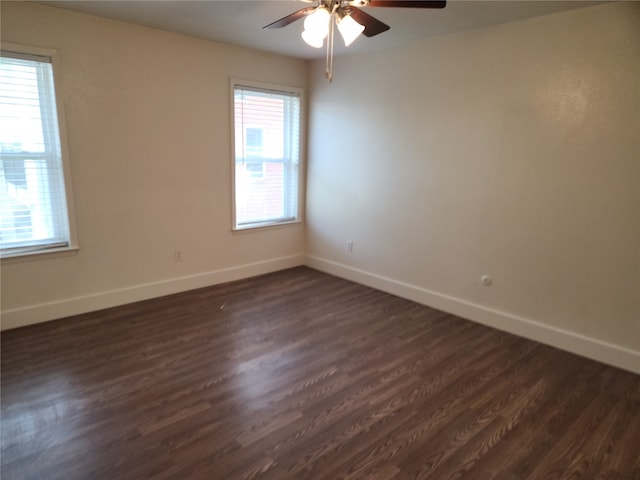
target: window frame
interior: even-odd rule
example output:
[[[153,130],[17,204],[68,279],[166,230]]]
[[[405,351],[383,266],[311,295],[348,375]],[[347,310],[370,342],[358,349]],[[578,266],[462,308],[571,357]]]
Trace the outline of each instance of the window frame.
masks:
[[[230,134],[231,140],[231,191],[232,195],[231,230],[235,232],[250,231],[260,229],[299,224],[303,222],[302,214],[304,210],[305,140],[306,126],[306,115],[305,110],[306,104],[304,88],[234,78],[230,78],[230,108],[231,130]],[[298,147],[297,184],[295,185],[297,193],[297,206],[293,218],[258,221],[238,225],[237,219],[236,194],[236,143],[235,120],[235,90],[242,87],[260,92],[271,92],[278,94],[297,96],[299,100],[299,143]],[[246,136],[246,131],[242,131],[242,136]],[[254,160],[249,163],[260,163]]]
[[[60,54],[58,50],[43,47],[13,43],[3,41],[1,51],[16,54],[25,58],[34,57],[34,60],[48,58],[52,67],[53,83],[53,91],[57,117],[61,164],[69,232],[67,244],[60,246],[55,245],[51,246],[38,244],[10,249],[4,251],[0,250],[1,263],[77,253],[78,246],[72,185],[71,169],[67,139],[67,131],[65,119],[63,96],[61,85],[62,81]]]

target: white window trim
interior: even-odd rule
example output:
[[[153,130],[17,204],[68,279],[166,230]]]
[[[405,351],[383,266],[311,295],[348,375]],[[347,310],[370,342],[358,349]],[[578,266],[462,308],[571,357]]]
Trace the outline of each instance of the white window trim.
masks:
[[[230,96],[230,117],[231,123],[230,134],[231,156],[231,208],[231,231],[236,232],[244,232],[283,226],[289,226],[302,223],[305,200],[305,193],[304,189],[306,174],[306,103],[305,92],[303,88],[255,81],[231,77],[229,86]],[[236,182],[235,161],[236,157],[235,144],[235,105],[234,101],[235,89],[238,85],[261,90],[271,90],[277,93],[294,93],[298,95],[300,100],[300,134],[298,182],[298,194],[297,211],[294,219],[289,220],[256,222],[251,224],[236,226]]]
[[[13,262],[21,260],[42,259],[59,256],[68,253],[74,253],[79,249],[77,239],[77,232],[75,218],[75,212],[72,189],[72,181],[66,130],[64,103],[62,99],[62,69],[59,51],[53,49],[36,46],[12,43],[3,41],[1,45],[2,50],[28,55],[32,55],[50,58],[54,77],[54,89],[58,121],[59,136],[67,207],[69,230],[69,242],[68,246],[43,249],[19,249],[3,254],[1,258],[2,263],[9,261]]]

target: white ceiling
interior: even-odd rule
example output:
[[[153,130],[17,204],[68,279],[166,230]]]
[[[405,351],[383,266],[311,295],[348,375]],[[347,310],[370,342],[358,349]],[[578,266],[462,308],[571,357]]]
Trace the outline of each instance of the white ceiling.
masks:
[[[325,54],[324,49],[315,49],[305,44],[301,39],[302,21],[298,21],[284,28],[263,30],[261,27],[310,4],[294,0],[210,0],[206,1],[176,0],[73,0],[40,2],[53,6],[129,22],[224,43],[253,48],[300,58],[322,58]],[[400,8],[378,8],[366,7],[365,11],[391,26],[390,30],[372,38],[360,37],[347,49],[337,39],[335,49],[336,55],[376,50],[402,45],[422,38],[504,23],[512,21],[596,4],[603,2],[574,0],[566,1],[525,1],[450,0],[443,10]]]

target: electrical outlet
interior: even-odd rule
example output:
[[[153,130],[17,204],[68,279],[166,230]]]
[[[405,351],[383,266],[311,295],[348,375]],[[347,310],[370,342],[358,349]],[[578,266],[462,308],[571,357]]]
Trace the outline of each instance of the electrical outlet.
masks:
[[[352,241],[348,241],[347,244],[347,252],[349,253],[353,253],[354,242]]]
[[[182,262],[182,254],[181,250],[177,249],[175,250],[174,251],[174,258],[175,262]]]

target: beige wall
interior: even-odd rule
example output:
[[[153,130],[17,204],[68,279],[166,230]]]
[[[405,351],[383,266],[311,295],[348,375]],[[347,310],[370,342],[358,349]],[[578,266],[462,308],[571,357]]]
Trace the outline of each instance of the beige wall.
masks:
[[[62,66],[61,75],[80,249],[76,255],[24,261],[7,260],[2,262],[2,295],[3,327],[9,327],[245,276],[303,262],[304,226],[297,225],[257,232],[231,233],[231,149],[229,83],[230,77],[302,87],[307,87],[307,64],[303,61],[242,49],[35,4],[2,2],[2,41],[59,49]],[[181,249],[183,261],[176,263],[173,250]]]
[[[640,3],[622,2],[522,21],[486,29],[435,38],[405,48],[336,59],[332,85],[323,80],[323,62],[314,62],[311,69],[310,134],[307,228],[308,264],[495,326],[640,371]],[[483,288],[479,279],[484,273],[493,276],[494,284]],[[353,253],[347,253],[347,241],[354,241]]]

